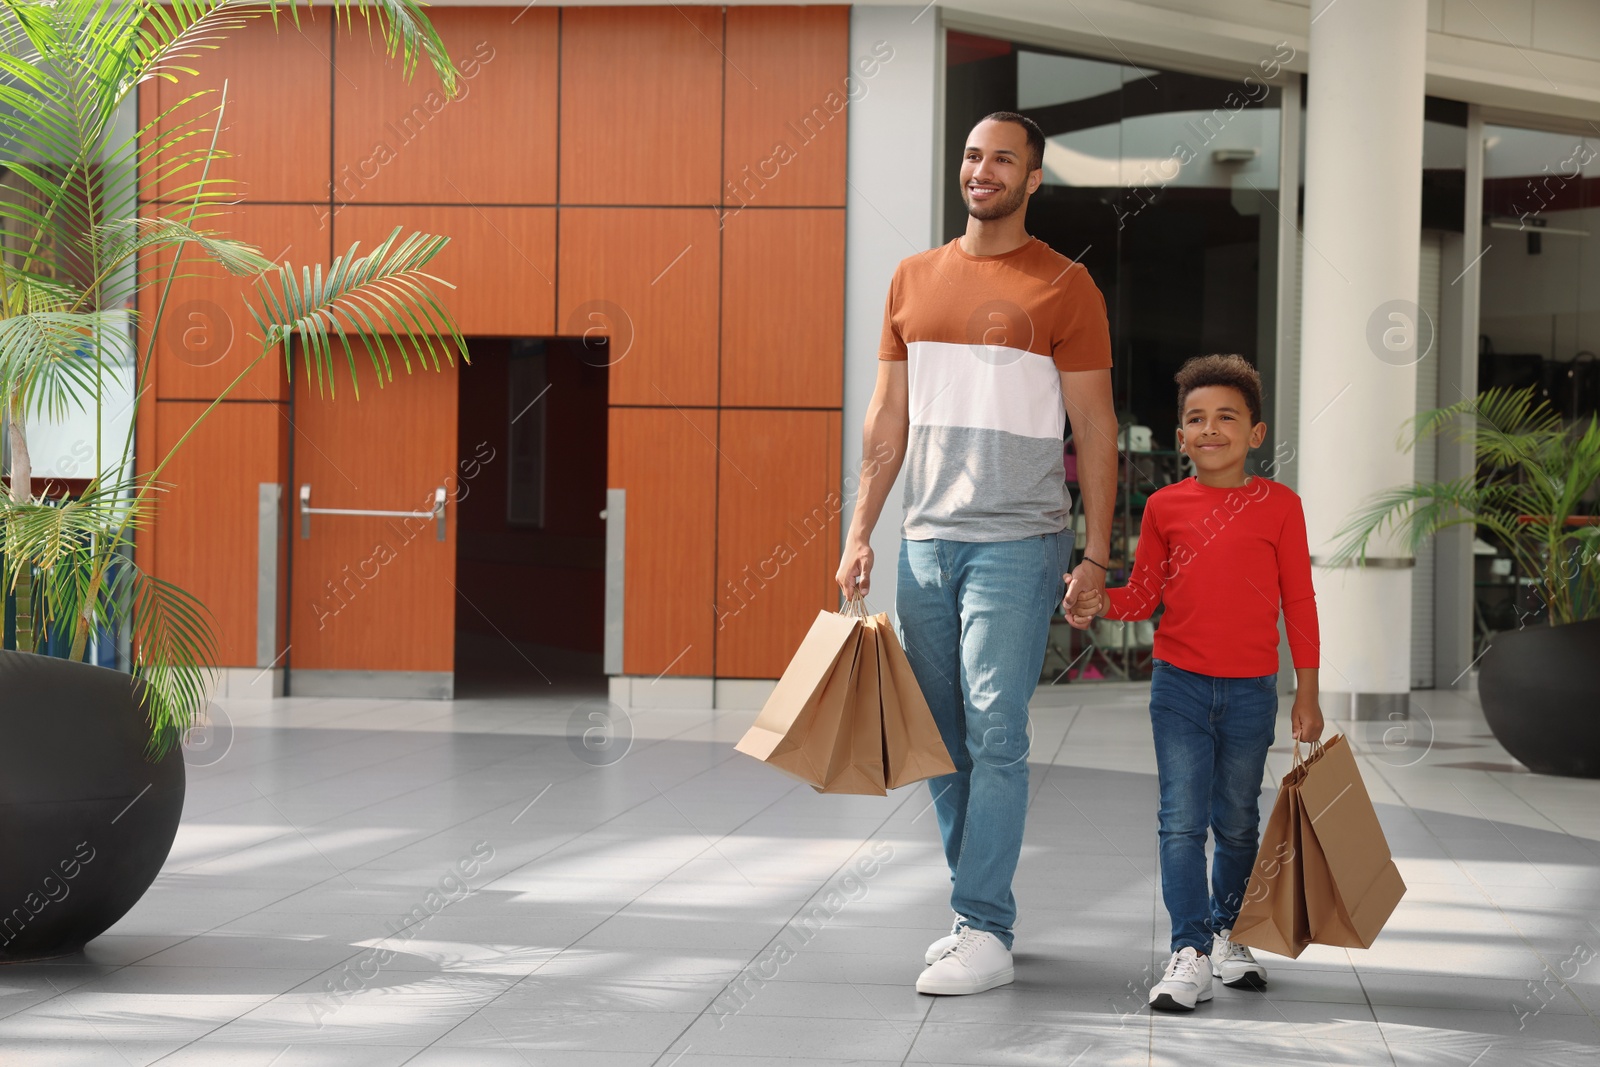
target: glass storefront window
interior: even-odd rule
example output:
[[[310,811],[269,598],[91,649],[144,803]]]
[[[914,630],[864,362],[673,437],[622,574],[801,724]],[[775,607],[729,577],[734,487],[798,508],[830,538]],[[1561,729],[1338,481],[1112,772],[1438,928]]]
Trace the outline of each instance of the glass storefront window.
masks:
[[[1586,417],[1600,406],[1600,268],[1600,244],[1593,236],[1600,231],[1600,139],[1499,126],[1484,127],[1484,249],[1480,303],[1480,388],[1496,385],[1537,385],[1550,404],[1570,420]]]
[[[1485,125],[1481,278],[1477,388],[1531,386],[1568,424],[1585,423],[1600,409],[1600,220],[1600,139],[1505,126]],[[1475,560],[1476,641],[1480,650],[1492,632],[1513,629],[1541,620],[1544,610],[1528,575],[1518,574],[1510,556],[1480,529]]]

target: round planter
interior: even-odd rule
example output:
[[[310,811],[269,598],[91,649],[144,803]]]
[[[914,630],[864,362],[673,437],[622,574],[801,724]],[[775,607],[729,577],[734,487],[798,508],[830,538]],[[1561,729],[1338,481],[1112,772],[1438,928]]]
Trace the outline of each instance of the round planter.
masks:
[[[1484,714],[1496,739],[1510,754],[1536,773],[1578,777],[1600,778],[1600,618],[1556,627],[1541,626],[1496,634],[1479,667],[1479,694]]]
[[[33,960],[69,954],[104,932],[133,906],[156,878],[175,838],[184,800],[185,777],[181,750],[174,750],[155,763],[144,756],[149,730],[128,674],[56,658],[0,650],[0,830],[0,963]]]

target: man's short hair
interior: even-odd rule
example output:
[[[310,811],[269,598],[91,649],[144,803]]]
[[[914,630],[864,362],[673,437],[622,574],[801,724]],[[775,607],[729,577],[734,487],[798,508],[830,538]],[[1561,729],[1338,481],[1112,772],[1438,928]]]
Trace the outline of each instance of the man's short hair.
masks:
[[[1214,354],[1192,358],[1186,361],[1174,376],[1178,387],[1178,417],[1181,426],[1188,395],[1194,390],[1210,386],[1225,386],[1237,389],[1242,395],[1249,410],[1252,426],[1261,422],[1262,394],[1260,375],[1254,366],[1240,354]]]
[[[1020,113],[1011,111],[998,111],[986,115],[981,121],[1008,122],[1021,126],[1025,131],[1028,150],[1027,170],[1031,171],[1041,168],[1045,143],[1045,138],[1041,128],[1034,120]]]

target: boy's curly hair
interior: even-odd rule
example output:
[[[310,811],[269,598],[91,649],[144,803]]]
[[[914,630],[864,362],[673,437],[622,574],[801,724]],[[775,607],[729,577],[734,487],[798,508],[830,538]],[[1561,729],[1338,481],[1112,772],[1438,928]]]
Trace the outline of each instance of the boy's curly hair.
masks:
[[[1262,400],[1261,380],[1258,371],[1242,356],[1235,354],[1212,354],[1188,359],[1173,377],[1178,386],[1178,413],[1180,425],[1188,394],[1194,390],[1209,386],[1227,386],[1237,389],[1242,395],[1249,410],[1252,426],[1261,422]]]

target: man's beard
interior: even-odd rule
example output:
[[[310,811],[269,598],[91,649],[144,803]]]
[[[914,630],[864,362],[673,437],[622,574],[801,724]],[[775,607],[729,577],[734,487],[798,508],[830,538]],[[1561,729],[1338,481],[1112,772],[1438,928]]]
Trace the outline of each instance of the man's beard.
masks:
[[[1026,198],[1026,186],[1016,187],[991,200],[980,202],[973,201],[967,188],[963,185],[962,192],[963,200],[970,216],[981,221],[991,221],[1009,216],[1022,208]]]

